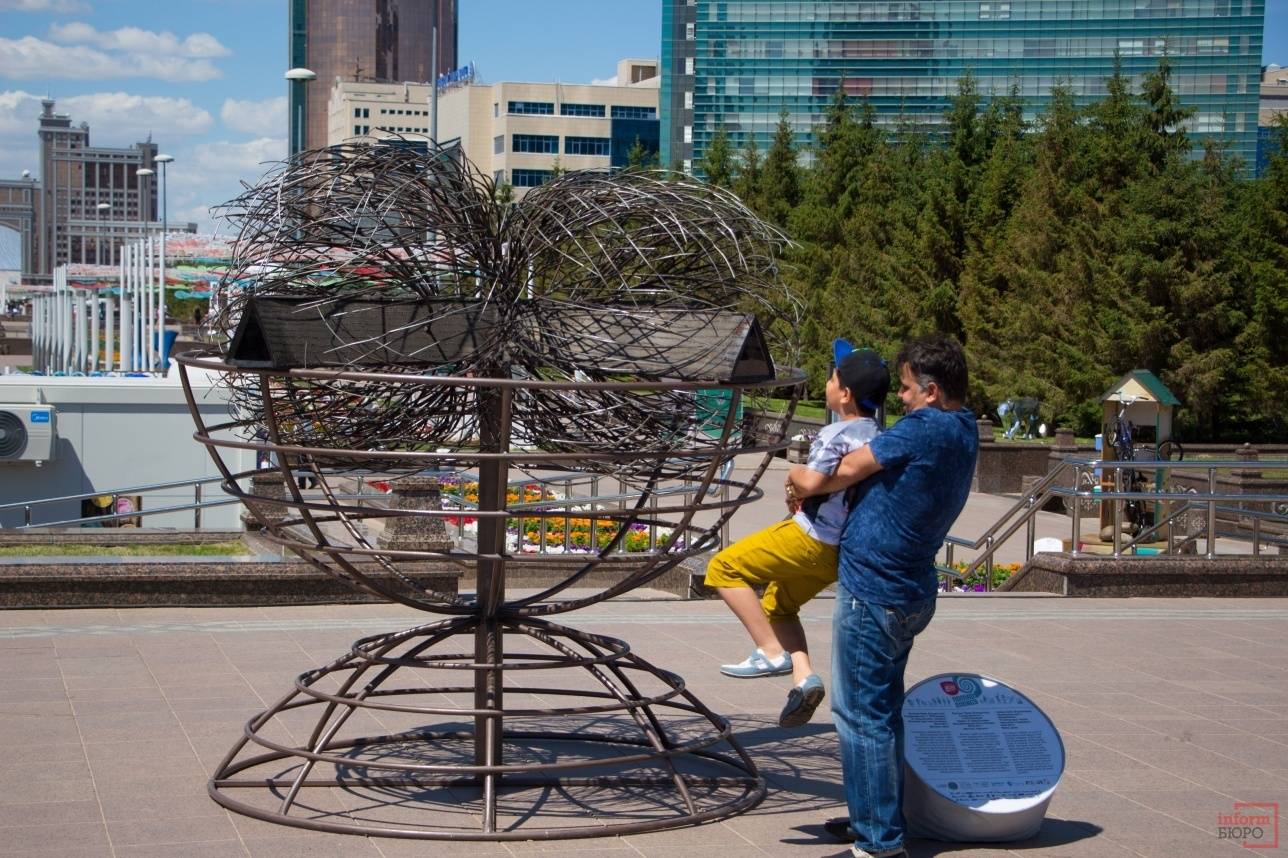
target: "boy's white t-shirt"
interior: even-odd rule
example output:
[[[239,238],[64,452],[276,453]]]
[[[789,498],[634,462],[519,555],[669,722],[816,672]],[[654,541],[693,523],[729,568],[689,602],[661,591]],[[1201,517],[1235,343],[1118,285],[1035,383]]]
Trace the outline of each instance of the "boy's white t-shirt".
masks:
[[[866,445],[880,430],[872,418],[861,417],[830,424],[823,427],[812,443],[806,468],[830,476],[835,472],[841,459],[847,454]],[[830,494],[810,515],[803,506],[792,519],[812,538],[829,545],[838,545],[848,513],[844,503],[844,490]]]

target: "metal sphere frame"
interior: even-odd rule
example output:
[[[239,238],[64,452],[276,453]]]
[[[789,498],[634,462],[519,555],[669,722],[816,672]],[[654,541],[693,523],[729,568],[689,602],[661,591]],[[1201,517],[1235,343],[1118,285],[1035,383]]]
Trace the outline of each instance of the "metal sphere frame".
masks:
[[[783,440],[755,443],[734,419],[744,389],[799,384],[799,372],[755,385],[733,386],[719,441],[708,449],[676,450],[675,455],[704,459],[707,466],[684,494],[650,506],[647,490],[623,509],[586,512],[616,530],[607,547],[571,562],[563,579],[535,595],[506,598],[506,567],[549,559],[504,551],[506,520],[566,518],[570,512],[554,503],[517,512],[506,509],[506,471],[581,472],[575,455],[511,449],[506,438],[480,448],[398,454],[403,470],[476,468],[480,477],[478,552],[383,550],[364,534],[363,521],[404,516],[451,517],[460,511],[383,509],[341,499],[335,481],[370,458],[388,466],[390,453],[292,446],[271,422],[267,439],[246,441],[247,420],[206,426],[198,412],[188,372],[246,373],[215,358],[188,354],[178,358],[183,386],[199,428],[194,437],[209,449],[229,491],[259,517],[268,538],[358,589],[448,618],[402,631],[362,638],[336,662],[298,676],[293,690],[247,722],[243,735],[209,780],[209,795],[231,810],[269,822],[337,833],[428,839],[513,840],[613,836],[684,826],[739,813],[757,805],[766,794],[763,779],[727,723],[688,691],[681,676],[645,661],[622,640],[552,623],[544,617],[587,607],[646,584],[682,561],[709,551],[721,526],[739,506],[762,496],[755,484]],[[319,815],[303,795],[311,790],[341,790],[362,806],[373,807],[371,795],[416,795],[430,787],[477,794],[457,806],[439,799],[420,807],[429,824],[352,819],[358,811]],[[597,824],[536,827],[506,821],[505,794],[526,791],[555,791],[582,805],[606,802]],[[274,453],[288,490],[286,497],[255,493],[240,486],[256,472],[232,470],[223,455],[235,448]],[[592,391],[596,384],[429,376],[404,376],[405,384],[450,385],[495,392],[502,413],[515,393],[531,387]],[[474,598],[428,589],[402,570],[417,564],[474,563],[479,584]],[[456,730],[419,724],[412,730],[346,736],[341,731],[354,714],[375,712],[444,721]],[[649,552],[628,556],[617,551],[621,537],[634,523],[667,527],[672,535]],[[746,480],[721,479],[719,464],[739,454],[761,454],[760,467]],[[620,581],[584,596],[565,593],[599,568],[620,569]],[[506,675],[550,673],[586,672],[598,688],[579,682],[506,682]],[[262,391],[270,380],[340,376],[359,382],[364,373],[296,370],[276,374],[257,372]],[[308,712],[310,719],[294,742],[270,734],[276,718]],[[433,679],[408,688],[393,682],[402,672],[446,676],[454,671],[467,674],[466,682]],[[301,466],[319,477],[322,498],[307,497],[293,477]],[[505,696],[572,699],[571,705],[507,707]],[[595,730],[594,724],[614,717],[634,725],[637,737]],[[614,795],[647,793],[656,812],[647,817]],[[560,729],[506,729],[506,721],[552,723],[571,718],[574,727]],[[635,382],[613,387],[687,389],[695,382]],[[547,651],[520,651],[506,645],[518,637]],[[666,463],[645,452],[638,459],[652,458],[657,487]],[[541,748],[548,758],[536,763],[518,745]],[[477,828],[442,821],[477,815]],[[463,636],[471,645],[443,653],[442,647]],[[561,761],[555,750],[581,747],[570,761]],[[723,484],[737,493],[723,500],[713,491]],[[634,815],[612,823],[614,808]],[[716,516],[699,526],[694,517]]]
[[[208,323],[229,339],[211,352],[176,359],[197,431],[232,494],[260,521],[265,537],[353,587],[443,619],[357,641],[346,655],[298,677],[292,690],[254,718],[208,782],[210,796],[230,810],[275,823],[340,833],[425,839],[518,840],[618,835],[693,824],[746,811],[765,797],[765,782],[723,718],[697,700],[678,674],[648,663],[622,640],[554,623],[549,619],[621,595],[712,549],[736,508],[761,496],[755,485],[784,441],[786,422],[762,439],[740,418],[744,394],[788,391],[789,417],[803,384],[793,348],[801,307],[781,285],[776,259],[787,240],[726,191],[664,171],[562,175],[512,204],[452,146],[418,151],[397,141],[390,145],[333,147],[297,154],[224,208],[239,232]],[[348,497],[344,480],[373,472],[395,477],[445,471],[477,473],[477,544],[437,550],[379,545],[369,530],[401,517],[447,519],[463,511],[372,506]],[[537,520],[539,532],[575,516],[592,520],[589,552],[553,558],[507,547],[507,524]],[[512,471],[537,477],[615,477],[621,491],[608,506],[568,484],[569,495],[511,504],[506,495]],[[231,420],[208,426],[197,408],[190,372],[213,374],[230,393]],[[264,491],[264,475],[229,467],[232,449],[273,457],[286,492]],[[555,581],[526,596],[507,592],[507,571],[541,563]],[[473,594],[437,589],[423,572],[444,567],[474,570]],[[640,526],[665,535],[643,551],[624,551],[627,534]],[[750,477],[734,478],[731,462],[744,453],[761,456]],[[313,476],[320,492],[306,494],[293,477],[302,470]]]

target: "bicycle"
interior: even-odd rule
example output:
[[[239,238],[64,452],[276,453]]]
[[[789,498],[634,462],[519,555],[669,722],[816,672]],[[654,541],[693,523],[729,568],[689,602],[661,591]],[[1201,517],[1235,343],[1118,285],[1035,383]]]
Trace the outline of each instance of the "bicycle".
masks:
[[[1137,460],[1137,449],[1134,443],[1135,426],[1127,417],[1127,409],[1137,401],[1137,397],[1122,397],[1119,401],[1118,411],[1113,425],[1108,427],[1104,437],[1114,452],[1114,458],[1119,461],[1128,462]],[[1123,514],[1129,525],[1129,532],[1134,535],[1140,533],[1147,525],[1144,504],[1138,499],[1133,498],[1124,501]],[[1133,493],[1144,492],[1146,480],[1142,471],[1125,468],[1118,471],[1118,484],[1123,490]]]

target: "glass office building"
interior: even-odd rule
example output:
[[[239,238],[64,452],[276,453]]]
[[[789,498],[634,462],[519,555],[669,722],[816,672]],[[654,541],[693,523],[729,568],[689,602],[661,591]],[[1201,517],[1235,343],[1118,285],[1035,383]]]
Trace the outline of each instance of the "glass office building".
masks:
[[[328,102],[335,79],[384,82],[426,82],[457,67],[458,21],[458,0],[290,0],[288,8],[288,68],[308,68],[318,76],[314,83],[293,82],[288,85],[290,139],[293,148],[309,149],[326,145],[328,133]],[[430,69],[434,28],[438,28],[437,70]]]
[[[953,0],[829,2],[825,0],[663,0],[661,110],[663,163],[692,168],[717,130],[724,127],[738,149],[752,133],[762,153],[768,146],[781,110],[785,108],[801,142],[808,145],[829,100],[844,79],[847,93],[868,98],[883,123],[894,124],[901,115],[925,127],[940,123],[960,77],[970,69],[985,96],[1019,85],[1030,119],[1041,111],[1054,84],[1068,82],[1081,104],[1102,98],[1117,53],[1137,84],[1166,50],[1173,62],[1173,86],[1182,102],[1196,111],[1189,127],[1195,139],[1223,138],[1251,169],[1257,155],[1257,114],[1265,0]]]

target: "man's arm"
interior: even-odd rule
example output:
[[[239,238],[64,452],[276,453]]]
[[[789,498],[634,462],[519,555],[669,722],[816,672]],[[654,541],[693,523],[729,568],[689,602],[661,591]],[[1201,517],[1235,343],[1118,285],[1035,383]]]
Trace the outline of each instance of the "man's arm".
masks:
[[[867,478],[880,471],[882,467],[873,454],[869,446],[865,445],[842,458],[835,472],[829,476],[797,465],[789,472],[788,481],[793,486],[796,496],[801,498],[832,493],[843,490]]]

